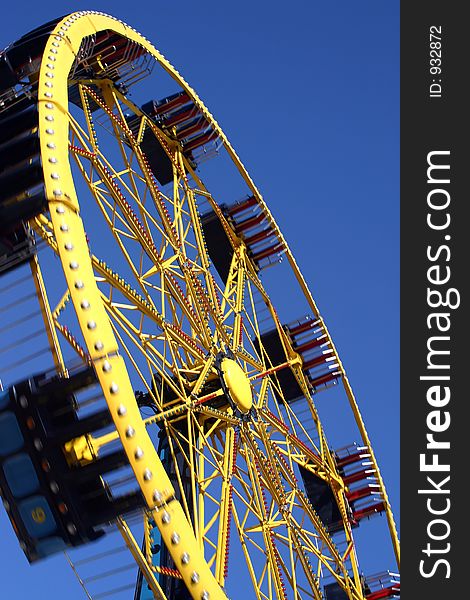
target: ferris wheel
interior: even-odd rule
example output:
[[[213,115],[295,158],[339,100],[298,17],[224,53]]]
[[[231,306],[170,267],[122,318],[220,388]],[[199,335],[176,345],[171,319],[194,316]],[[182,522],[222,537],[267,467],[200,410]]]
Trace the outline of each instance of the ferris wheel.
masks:
[[[333,341],[283,235],[255,185],[222,130],[190,86],[153,45],[125,23],[102,13],[83,11],[52,21],[23,36],[0,54],[0,280],[1,341],[0,442],[0,490],[7,513],[27,559],[32,563],[64,552],[88,598],[181,599],[217,600],[226,598],[360,600],[399,597],[399,543],[389,500],[359,409]],[[375,515],[383,515],[398,567],[379,574],[363,574],[354,535],[356,527],[373,527]],[[330,447],[316,404],[332,393],[345,395],[357,436],[339,448]],[[302,312],[293,314],[278,304],[268,274],[279,270]]]

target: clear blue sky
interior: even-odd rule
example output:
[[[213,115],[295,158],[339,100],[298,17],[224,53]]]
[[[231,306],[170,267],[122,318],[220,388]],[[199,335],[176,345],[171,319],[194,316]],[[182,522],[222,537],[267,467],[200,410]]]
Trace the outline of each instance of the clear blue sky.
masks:
[[[124,20],[150,39],[196,90],[225,131],[264,196],[291,247],[329,327],[356,394],[391,498],[395,514],[399,518],[399,55],[399,3],[369,0],[325,2],[294,0],[287,2],[248,1],[226,2],[207,0],[203,2],[146,0],[138,2],[100,1],[90,4],[51,1],[42,4],[20,1],[7,3],[0,25],[0,46],[4,46],[27,31],[59,15],[81,9],[101,10]],[[2,510],[0,516],[0,598],[83,598],[83,594],[61,557],[30,568],[20,551]],[[341,435],[329,426],[325,433],[339,444]],[[376,571],[373,557],[375,549],[370,545],[370,568]]]

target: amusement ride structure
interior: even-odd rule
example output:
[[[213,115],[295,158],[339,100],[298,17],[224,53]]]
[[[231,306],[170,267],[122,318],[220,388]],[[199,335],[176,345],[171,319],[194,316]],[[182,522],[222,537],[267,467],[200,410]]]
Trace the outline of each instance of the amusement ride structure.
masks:
[[[26,557],[31,563],[64,552],[88,598],[181,599],[278,599],[375,600],[399,597],[399,543],[389,501],[358,406],[331,337],[287,244],[259,192],[220,127],[191,88],[152,44],[123,22],[98,12],[77,12],[41,26],[7,47],[0,55],[0,378],[0,489],[4,506]],[[398,565],[377,575],[362,573],[353,530],[374,526],[381,513]],[[330,446],[317,411],[317,399],[332,393],[344,394],[357,437],[338,449]],[[290,315],[289,306],[276,306],[263,272],[280,269],[301,312]]]

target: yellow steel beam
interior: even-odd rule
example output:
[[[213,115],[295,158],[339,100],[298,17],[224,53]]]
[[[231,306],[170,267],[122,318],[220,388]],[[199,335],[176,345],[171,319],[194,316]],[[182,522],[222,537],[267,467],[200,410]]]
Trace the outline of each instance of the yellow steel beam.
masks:
[[[258,464],[257,453],[254,451],[252,458],[254,468],[251,469],[253,487],[257,492],[260,515],[260,528],[263,536],[266,553],[266,557],[269,569],[269,573],[273,580],[276,593],[276,598],[286,600],[286,597],[280,569],[278,554],[272,529],[270,510],[265,497],[264,485],[260,468]]]
[[[341,558],[335,545],[317,514],[313,511],[311,506],[305,495],[297,490],[297,501],[309,518],[311,522],[319,533],[325,545],[336,563],[337,568],[346,576],[348,576],[342,563]],[[253,454],[256,458],[256,468],[257,474],[255,478],[263,477],[264,481],[272,482],[275,472],[284,471],[284,466],[276,461],[274,464],[270,463],[269,457],[265,456],[260,449],[253,433],[244,427],[242,430]],[[270,488],[271,495],[279,507],[285,506],[286,495],[282,485],[283,484]],[[329,561],[318,548],[311,546],[310,550],[326,568],[332,571]],[[293,517],[287,513],[284,514],[289,527],[295,530]],[[305,576],[309,577],[307,571]]]
[[[231,499],[232,491],[232,477],[234,453],[235,435],[234,427],[228,427],[226,430],[223,463],[223,477],[219,515],[219,522],[217,546],[218,550],[216,561],[215,574],[218,581],[223,585],[224,583],[228,557],[228,546],[230,539]]]
[[[56,369],[59,374],[63,376],[67,373],[61,349],[59,342],[52,312],[50,307],[44,282],[38,259],[35,253],[29,263],[33,278],[40,307],[51,351]]]
[[[166,600],[166,597],[152,570],[130,530],[127,524],[123,519],[119,517],[116,522],[118,529],[122,536],[125,543],[132,555],[136,563],[140,569],[148,585],[154,596],[155,600]]]

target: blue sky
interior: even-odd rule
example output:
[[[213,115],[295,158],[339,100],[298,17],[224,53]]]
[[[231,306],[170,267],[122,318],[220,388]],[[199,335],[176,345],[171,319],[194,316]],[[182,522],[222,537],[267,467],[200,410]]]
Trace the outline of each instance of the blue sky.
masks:
[[[196,90],[221,125],[264,196],[293,251],[330,330],[357,397],[398,520],[399,516],[399,75],[399,3],[368,0],[327,2],[292,0],[288,3],[240,0],[235,3],[143,0],[138,3],[101,1],[91,4],[50,1],[45,6],[30,2],[10,2],[0,24],[0,46],[4,46],[32,28],[70,10],[88,9],[104,11],[124,20],[150,39]],[[2,511],[0,516],[1,596],[6,598],[51,597],[83,598],[82,592],[62,558],[29,568]],[[337,446],[353,440],[341,438],[341,416],[336,424],[325,405],[326,433]],[[375,569],[373,542],[367,559]]]

